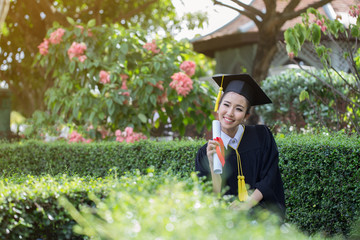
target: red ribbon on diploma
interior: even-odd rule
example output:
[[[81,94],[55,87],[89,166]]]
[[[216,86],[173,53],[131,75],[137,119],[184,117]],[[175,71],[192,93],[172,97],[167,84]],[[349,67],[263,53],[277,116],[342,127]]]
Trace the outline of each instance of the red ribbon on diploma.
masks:
[[[221,138],[219,137],[217,137],[212,140],[216,141],[220,144],[220,148],[217,144],[216,149],[216,151],[220,161],[222,165],[222,167],[224,167],[225,161],[225,151],[224,144]]]

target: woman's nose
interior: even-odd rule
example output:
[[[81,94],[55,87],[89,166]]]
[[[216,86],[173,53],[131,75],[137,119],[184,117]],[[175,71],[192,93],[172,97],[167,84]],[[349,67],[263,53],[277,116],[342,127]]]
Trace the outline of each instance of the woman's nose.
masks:
[[[227,114],[230,116],[233,116],[233,109],[232,108],[228,108]]]

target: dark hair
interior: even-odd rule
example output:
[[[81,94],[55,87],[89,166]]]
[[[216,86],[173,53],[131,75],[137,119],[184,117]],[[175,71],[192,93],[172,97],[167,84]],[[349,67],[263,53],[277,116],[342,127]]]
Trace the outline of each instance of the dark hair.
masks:
[[[246,101],[247,107],[246,111],[246,115],[250,114],[251,106],[250,101],[245,97],[244,97]],[[220,106],[224,97],[228,92],[227,92],[223,94],[222,95],[219,102],[219,106]],[[236,93],[242,96],[244,96],[238,93]]]

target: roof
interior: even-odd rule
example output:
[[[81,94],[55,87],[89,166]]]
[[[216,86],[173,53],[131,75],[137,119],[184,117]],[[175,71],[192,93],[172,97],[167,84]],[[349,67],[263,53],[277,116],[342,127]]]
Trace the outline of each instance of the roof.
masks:
[[[254,22],[244,15],[240,15],[222,27],[207,35],[191,40],[195,51],[202,53],[211,57],[214,57],[215,51],[229,48],[242,46],[247,44],[256,43],[259,38],[257,28]],[[356,4],[359,4],[360,0],[334,0],[331,2],[318,9],[320,13],[326,16],[330,19],[335,19],[337,15],[344,16],[349,12],[349,7]],[[281,28],[278,39],[283,39],[283,32],[287,29],[294,26],[297,23],[301,23],[302,21],[301,17],[297,17],[286,22]],[[254,0],[249,4],[259,10],[265,11],[264,0]],[[277,4],[276,8],[277,12],[282,12],[288,3],[288,1],[281,0],[277,0]],[[301,9],[315,2],[314,0],[301,0],[295,10]]]

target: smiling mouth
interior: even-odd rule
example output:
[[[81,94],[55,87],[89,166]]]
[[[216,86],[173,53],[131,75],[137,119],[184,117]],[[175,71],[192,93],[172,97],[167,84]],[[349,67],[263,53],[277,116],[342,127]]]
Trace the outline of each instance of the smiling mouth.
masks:
[[[231,119],[226,117],[223,117],[223,118],[227,124],[228,122],[229,124],[234,122],[235,121]]]

